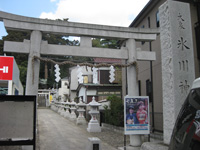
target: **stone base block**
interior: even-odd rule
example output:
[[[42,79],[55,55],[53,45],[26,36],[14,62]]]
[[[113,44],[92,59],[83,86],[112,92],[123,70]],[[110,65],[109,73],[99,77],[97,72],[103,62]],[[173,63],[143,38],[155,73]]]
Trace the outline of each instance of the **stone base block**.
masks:
[[[90,132],[101,132],[101,128],[99,124],[100,123],[90,123],[92,122],[88,123],[88,126],[87,131]]]
[[[69,119],[74,121],[75,119],[76,121],[76,114],[74,113],[75,114],[71,114]]]
[[[126,150],[140,150],[140,147],[138,147],[126,146]],[[124,147],[118,147],[118,150],[124,150]]]
[[[84,117],[78,117],[76,123],[78,125],[86,125],[87,123]]]
[[[65,118],[69,118],[70,117],[70,113],[69,112],[65,112],[64,115]]]
[[[59,114],[64,117],[65,111],[64,110]]]
[[[154,142],[147,142],[143,143],[140,149],[141,150],[168,150],[168,146],[163,144],[162,142],[152,143]]]
[[[96,137],[90,137],[92,138],[88,138],[89,142],[87,145],[87,146],[86,150],[102,150],[101,143],[100,139]]]

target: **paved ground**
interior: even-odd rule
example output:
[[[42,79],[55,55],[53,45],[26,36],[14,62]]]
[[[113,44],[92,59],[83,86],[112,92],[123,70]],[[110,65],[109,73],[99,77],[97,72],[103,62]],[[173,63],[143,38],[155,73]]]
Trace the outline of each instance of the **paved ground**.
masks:
[[[87,126],[80,125],[78,126],[73,122],[61,116],[50,109],[49,109],[43,108],[45,109],[38,109],[37,114],[38,115],[37,130],[38,134],[37,135],[37,141],[36,150],[87,150],[86,148],[88,144],[88,137],[97,137],[101,140],[102,144],[102,150],[116,150],[119,146],[122,150],[123,149],[124,141],[124,135],[113,131],[109,129],[102,128],[102,132],[98,133],[91,133],[87,132]],[[28,150],[32,150],[32,146],[28,147],[24,147],[21,149],[21,147],[0,147],[0,150]],[[126,141],[128,147],[129,142],[129,136],[127,136],[127,141]],[[151,138],[151,142],[155,141],[156,140]],[[125,149],[129,150],[129,147]],[[154,135],[157,136],[159,135]]]
[[[38,135],[37,146],[37,150],[86,150],[88,143],[88,137],[97,137],[101,139],[102,145],[102,150],[116,150],[118,146],[123,146],[123,135],[117,133],[111,132],[104,130],[103,129],[101,133],[91,133],[87,132],[87,126],[78,126],[73,122],[61,116],[53,111],[49,109],[38,109]]]

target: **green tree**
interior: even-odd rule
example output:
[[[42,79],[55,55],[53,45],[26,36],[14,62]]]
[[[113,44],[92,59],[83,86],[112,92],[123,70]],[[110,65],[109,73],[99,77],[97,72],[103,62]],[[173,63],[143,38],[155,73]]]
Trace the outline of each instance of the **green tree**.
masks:
[[[109,48],[118,49],[119,48],[118,41],[119,40],[113,39],[107,39],[93,38],[92,41],[92,46],[94,47]]]
[[[112,95],[107,98],[108,101],[110,101],[110,109],[108,106],[104,106],[105,112],[104,110],[105,118],[105,123],[106,123],[117,126],[123,126],[124,118],[124,110],[123,103],[121,99],[122,98],[117,97],[116,95]]]

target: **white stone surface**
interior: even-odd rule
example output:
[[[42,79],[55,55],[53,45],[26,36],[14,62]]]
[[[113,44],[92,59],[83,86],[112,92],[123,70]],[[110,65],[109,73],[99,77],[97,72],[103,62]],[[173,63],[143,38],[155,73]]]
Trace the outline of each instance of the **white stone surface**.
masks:
[[[128,89],[128,96],[138,96],[139,94],[138,84],[137,77],[136,68],[135,66],[131,66],[127,68],[127,73]],[[128,62],[131,62],[136,61],[137,52],[136,49],[136,41],[133,39],[129,39],[128,41],[127,39],[126,45],[129,51],[129,57]],[[140,135],[130,135],[130,142],[131,146],[132,146],[136,147],[141,146],[141,140],[137,140],[141,138]]]
[[[74,98],[71,103],[70,101],[69,103],[71,112],[69,118],[70,120],[75,121],[76,119],[76,113],[75,115],[76,106],[75,108],[76,103],[74,102]]]
[[[191,25],[191,21],[189,4],[169,0],[159,8],[160,23],[160,27],[161,35],[160,33],[161,45],[162,69],[163,94],[163,102],[164,136],[164,143],[169,144],[172,132],[177,116],[184,101],[190,89],[195,76],[194,69],[194,61],[193,46]]]
[[[32,59],[35,55],[36,56],[40,57],[40,46],[42,39],[42,33],[39,31],[32,31],[31,35],[30,46],[29,51],[30,49],[28,60],[27,74],[26,83],[26,95],[36,95],[38,94],[39,76],[40,62],[39,60],[35,60],[34,63],[34,67],[33,69],[32,63]],[[33,76],[33,72],[34,70],[34,74]]]
[[[90,137],[92,138],[88,138],[88,142],[89,140],[88,145],[86,149],[87,150],[93,150],[94,148],[93,149],[93,144],[98,144],[99,148],[98,150],[102,150],[101,144],[101,140],[99,138],[95,137]]]
[[[144,142],[146,143],[143,143],[140,149],[141,150],[168,150],[168,146],[167,146],[162,143],[154,143],[150,142],[152,143],[148,142]]]
[[[88,126],[87,131],[90,132],[101,132],[101,128],[98,122],[98,121],[93,122],[95,121],[90,121],[88,124]]]
[[[67,108],[65,113],[64,116],[65,118],[69,118],[70,116],[69,108]]]
[[[87,124],[86,120],[84,116],[79,116],[77,119],[76,124],[79,125],[86,125]]]
[[[153,61],[151,60],[156,60],[156,53],[151,51],[152,52],[144,51],[137,51],[137,60],[142,60],[140,61],[144,60],[147,61],[148,60]]]
[[[87,123],[85,118],[84,115],[86,104],[82,102],[81,96],[79,99],[80,102],[77,104],[78,108],[77,110],[79,114],[76,122],[77,125],[86,125],[86,123]]]
[[[90,109],[89,113],[91,116],[91,120],[89,121],[87,131],[90,132],[101,132],[101,128],[97,119],[97,115],[99,114],[98,107],[102,104],[99,104],[99,103],[95,101],[95,96],[94,98],[93,96],[92,101],[87,105],[91,107],[91,111]]]
[[[35,18],[27,17],[11,14],[4,12],[0,11],[0,21],[4,21],[4,26],[5,24],[6,29],[16,29],[32,31],[36,30],[37,31],[41,31],[51,33],[59,33],[69,35],[96,37],[104,37],[119,38],[123,39],[134,38],[138,40],[155,40],[156,36],[154,33],[158,33],[158,29],[151,29],[135,28],[121,27],[109,26],[90,24],[81,23],[77,23],[65,21],[59,21],[44,19]],[[153,33],[154,34],[152,37],[151,33]]]
[[[69,101],[65,102],[65,110],[66,108],[64,115],[65,118],[69,118],[70,116],[69,108],[70,110],[69,106],[69,102],[67,102]]]

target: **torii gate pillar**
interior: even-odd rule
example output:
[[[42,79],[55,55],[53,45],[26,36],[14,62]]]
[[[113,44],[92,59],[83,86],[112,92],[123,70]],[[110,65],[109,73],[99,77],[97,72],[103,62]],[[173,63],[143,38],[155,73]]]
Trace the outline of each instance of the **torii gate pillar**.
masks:
[[[131,66],[127,68],[127,75],[128,83],[131,83],[129,84],[128,85],[128,95],[131,96],[138,96],[139,94],[138,86],[137,77],[136,68],[135,66]],[[136,44],[135,39],[128,39],[126,45],[127,49],[128,47],[128,52],[129,56],[128,63],[130,63],[138,60],[135,59],[137,59],[136,56],[137,56],[136,53],[137,52],[136,49]]]
[[[127,68],[127,73],[128,89],[128,96],[138,96],[139,94],[138,84],[137,79],[137,73],[136,68],[135,66],[131,66]],[[135,39],[128,39],[126,43],[126,47],[128,48],[129,56],[128,63],[130,63],[136,61],[137,58],[135,57],[137,56],[136,45]],[[142,144],[141,135],[130,135],[130,145],[134,147],[140,147]]]
[[[27,75],[26,82],[26,95],[37,95],[38,93],[38,82],[39,76],[40,64],[39,60],[34,60],[34,67],[33,69],[32,63],[32,59],[35,55],[36,56],[40,57],[40,47],[42,39],[42,33],[39,31],[32,31],[31,35],[30,46],[30,51],[28,59]],[[34,74],[33,72],[34,70]]]

